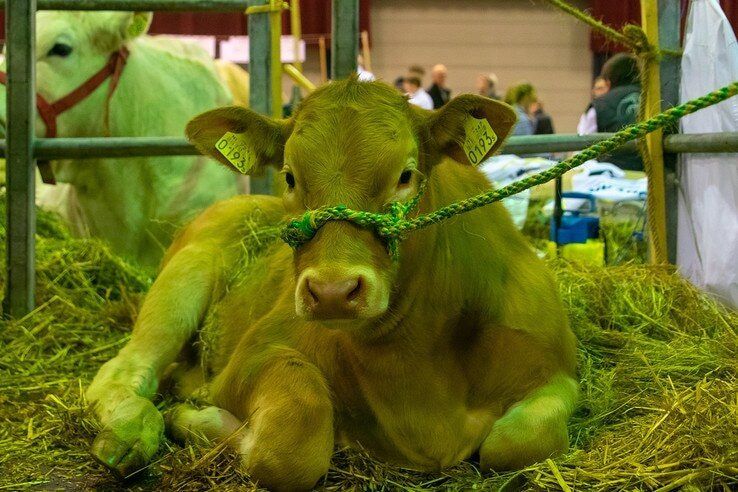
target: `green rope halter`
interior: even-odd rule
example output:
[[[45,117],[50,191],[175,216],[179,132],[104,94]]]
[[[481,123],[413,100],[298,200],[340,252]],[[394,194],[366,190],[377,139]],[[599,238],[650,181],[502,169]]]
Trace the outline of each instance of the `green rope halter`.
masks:
[[[653,131],[666,126],[689,114],[718,103],[738,94],[738,81],[701,97],[674,107],[646,121],[629,126],[607,139],[593,145],[573,156],[546,170],[496,190],[491,190],[451,204],[430,213],[408,218],[409,214],[416,208],[425,189],[425,182],[422,183],[416,196],[407,203],[395,202],[390,204],[388,213],[377,213],[352,210],[343,205],[325,207],[305,212],[301,217],[292,220],[282,229],[281,237],[290,247],[297,248],[312,239],[319,229],[329,221],[342,220],[351,222],[363,228],[373,228],[378,236],[387,242],[389,253],[396,259],[398,255],[399,242],[411,231],[429,226],[457,215],[465,213],[513,195],[556,178],[588,161],[602,154],[607,153],[630,141],[641,137]]]

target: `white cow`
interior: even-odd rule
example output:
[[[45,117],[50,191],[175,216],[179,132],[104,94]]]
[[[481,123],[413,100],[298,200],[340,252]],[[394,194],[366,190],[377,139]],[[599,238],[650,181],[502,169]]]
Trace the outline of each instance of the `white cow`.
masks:
[[[65,137],[107,137],[182,136],[186,121],[205,110],[233,102],[231,93],[219,75],[214,62],[200,46],[171,38],[145,36],[151,21],[151,12],[64,12],[50,11],[37,13],[37,93],[51,104],[63,105],[71,97],[74,104],[54,117],[37,118],[37,135]],[[39,192],[39,203],[61,208],[76,233],[104,238],[116,252],[147,266],[157,265],[176,228],[211,203],[237,193],[240,186],[229,171],[200,157],[134,157],[118,159],[87,159],[59,161],[52,163],[56,181],[72,185]],[[82,97],[69,96],[106,68],[110,68],[101,84]],[[5,125],[5,90],[0,86],[0,124]],[[49,134],[56,122],[56,135]]]

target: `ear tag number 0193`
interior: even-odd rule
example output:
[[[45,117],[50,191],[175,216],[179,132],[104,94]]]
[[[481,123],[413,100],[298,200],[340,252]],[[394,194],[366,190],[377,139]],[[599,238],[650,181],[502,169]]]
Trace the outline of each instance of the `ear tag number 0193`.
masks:
[[[242,173],[245,174],[253,167],[254,162],[253,155],[249,148],[248,143],[242,135],[230,132],[226,132],[215,144],[216,149],[235,167]]]
[[[479,165],[497,140],[497,136],[486,119],[479,119],[471,117],[464,123],[465,137],[463,145],[463,149],[470,162],[474,165]]]

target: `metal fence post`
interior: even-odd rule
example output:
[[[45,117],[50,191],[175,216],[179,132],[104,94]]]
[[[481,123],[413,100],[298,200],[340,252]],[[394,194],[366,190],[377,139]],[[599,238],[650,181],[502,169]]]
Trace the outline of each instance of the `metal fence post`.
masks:
[[[359,32],[359,0],[332,0],[332,7],[331,73],[331,78],[335,80],[347,77],[357,70],[357,63]]]
[[[272,61],[269,13],[255,13],[248,16],[249,56],[250,94],[249,99],[250,109],[270,117],[274,111],[272,99],[272,70],[279,70],[279,67],[272,67]],[[272,189],[273,171],[269,166],[263,176],[250,176],[250,189],[252,194],[270,194]],[[270,4],[270,0],[249,0],[249,6],[261,6]]]
[[[678,209],[678,183],[676,171],[677,156],[666,154],[664,158],[664,175],[666,219],[667,254],[669,263],[676,265]],[[680,3],[672,0],[659,0],[658,5],[659,13],[658,20],[660,47],[667,49],[678,50],[680,46]],[[680,57],[664,55],[661,60],[660,71],[662,111],[679,103],[680,72]]]
[[[3,301],[3,312],[14,317],[24,316],[34,308],[35,272],[35,160],[33,156],[35,117],[35,22],[36,0],[9,0],[6,10],[7,55],[8,80],[7,87],[7,147],[6,170],[7,192],[7,279],[5,297]]]

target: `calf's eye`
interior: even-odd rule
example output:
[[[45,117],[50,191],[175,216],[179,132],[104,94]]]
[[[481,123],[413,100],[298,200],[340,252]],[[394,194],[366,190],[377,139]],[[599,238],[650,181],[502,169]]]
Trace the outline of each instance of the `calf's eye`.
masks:
[[[285,180],[287,184],[290,189],[294,188],[295,184],[295,179],[293,174],[289,172],[285,172]]]
[[[66,57],[70,55],[73,50],[72,46],[62,43],[57,43],[52,46],[52,48],[48,51],[47,55],[50,56]]]
[[[407,170],[402,172],[399,179],[398,185],[406,185],[410,183],[412,176],[412,172],[411,170]]]

